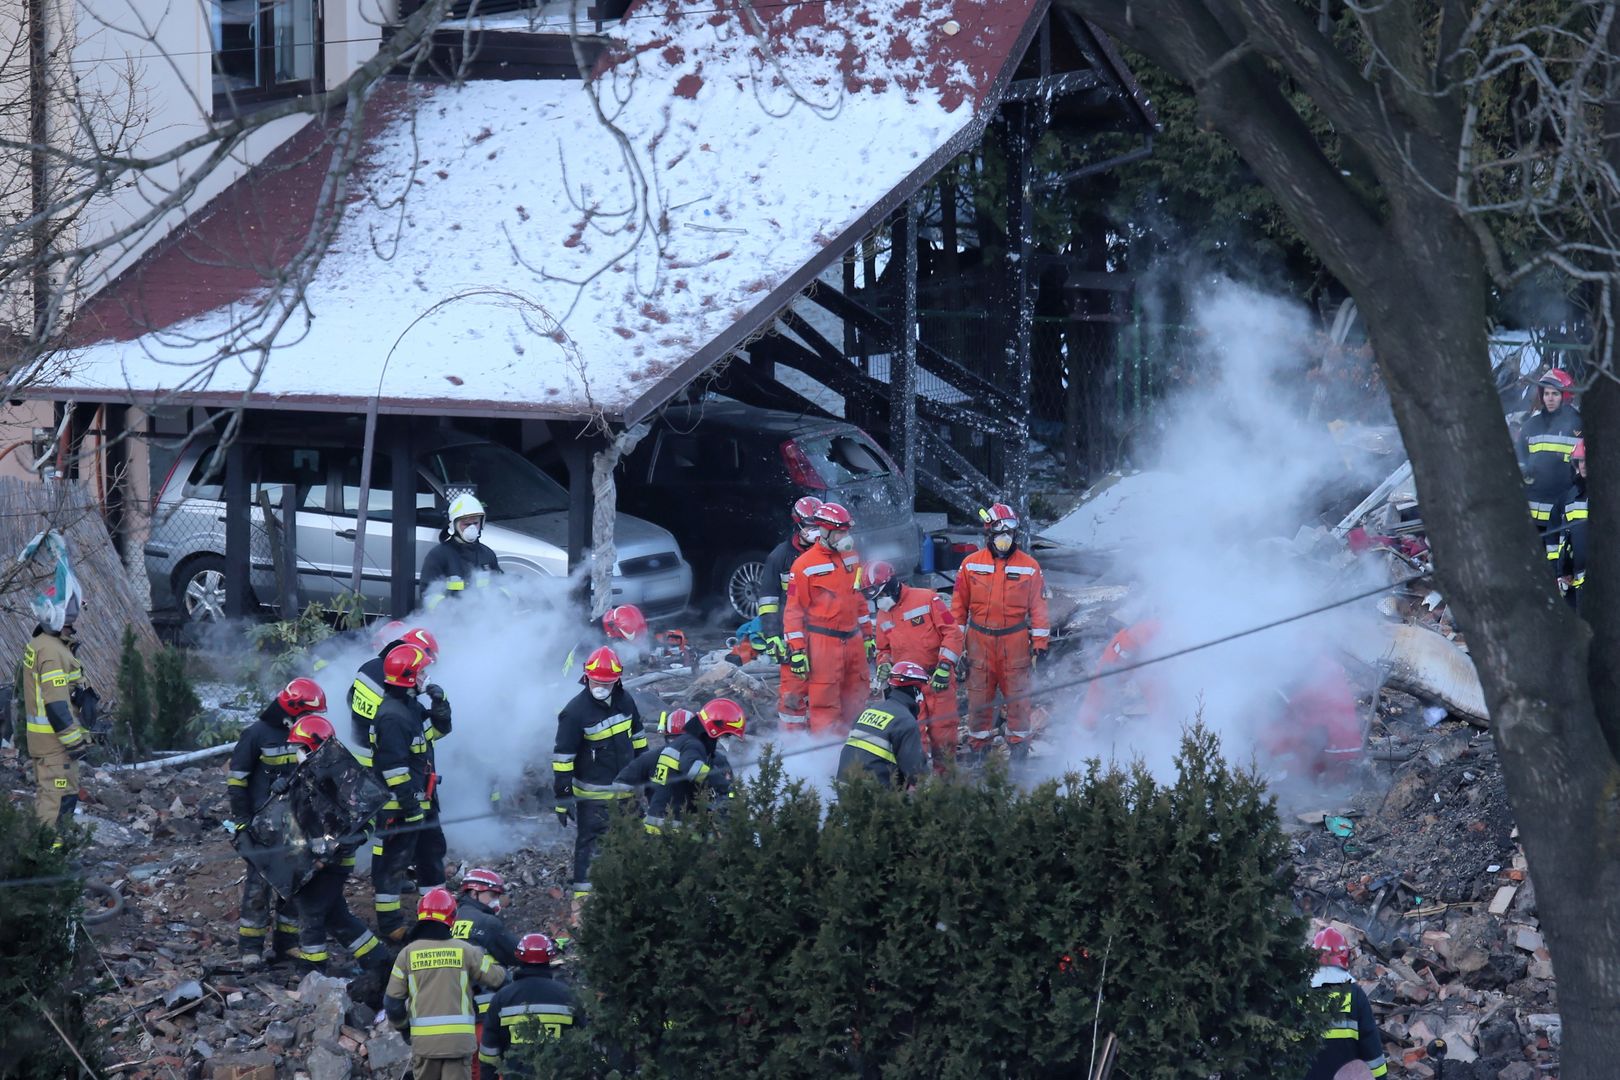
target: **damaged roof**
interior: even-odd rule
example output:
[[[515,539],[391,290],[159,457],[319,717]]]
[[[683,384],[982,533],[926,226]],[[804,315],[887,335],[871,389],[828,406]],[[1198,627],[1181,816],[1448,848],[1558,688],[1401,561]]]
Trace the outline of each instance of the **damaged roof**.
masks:
[[[67,399],[350,410],[376,395],[384,412],[640,419],[757,330],[819,272],[979,135],[1046,5],[1045,0],[827,0],[823,3],[691,10],[677,0],[636,6],[614,32],[616,47],[595,71],[596,99],[577,81],[390,83],[376,93],[344,214],[304,299],[278,327],[274,304],[244,334],[236,327],[304,237],[328,156],[328,128],[312,126],[86,307],[75,330],[78,342],[46,396]],[[244,346],[262,337],[271,343],[267,363]]]

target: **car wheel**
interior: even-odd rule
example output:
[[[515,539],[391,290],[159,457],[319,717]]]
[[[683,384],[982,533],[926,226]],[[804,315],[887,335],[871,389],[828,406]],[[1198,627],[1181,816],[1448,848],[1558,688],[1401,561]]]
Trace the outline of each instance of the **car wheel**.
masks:
[[[225,616],[225,560],[217,555],[202,555],[190,559],[180,567],[175,576],[174,593],[178,606],[189,622],[210,622],[222,620]]]
[[[726,598],[733,612],[744,620],[753,619],[757,612],[758,601],[764,581],[766,553],[758,551],[747,551],[723,558],[716,569],[715,582],[725,590]]]

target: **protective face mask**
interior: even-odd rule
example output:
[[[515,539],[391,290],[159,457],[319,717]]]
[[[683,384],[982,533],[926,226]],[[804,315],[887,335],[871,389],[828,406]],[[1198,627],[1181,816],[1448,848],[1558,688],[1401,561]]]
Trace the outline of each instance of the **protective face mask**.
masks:
[[[1014,545],[1014,538],[1011,534],[1001,533],[994,536],[991,542],[994,551],[999,554],[1006,554],[1010,552]]]
[[[854,544],[853,537],[847,532],[842,532],[831,538],[830,546],[833,550],[840,553],[847,553],[854,550]]]
[[[890,596],[880,596],[876,601],[876,607],[881,611],[886,611],[890,610],[894,607],[896,602],[894,598]]]
[[[469,543],[475,543],[480,539],[483,525],[479,520],[463,526],[458,526],[457,530],[458,534],[463,541]]]
[[[589,688],[592,696],[596,701],[605,702],[611,698],[614,688],[612,684],[602,684],[592,683]]]
[[[821,539],[823,535],[823,530],[818,527],[802,527],[799,531],[801,542],[807,546],[815,543]]]
[[[485,904],[493,913],[499,913],[502,907],[502,900],[500,896],[494,896]]]

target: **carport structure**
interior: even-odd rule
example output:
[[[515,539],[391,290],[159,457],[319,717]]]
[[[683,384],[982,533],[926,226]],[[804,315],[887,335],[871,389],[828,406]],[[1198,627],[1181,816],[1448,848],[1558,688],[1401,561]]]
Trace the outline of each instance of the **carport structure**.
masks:
[[[593,96],[581,82],[556,80],[388,81],[373,92],[343,214],[307,290],[287,296],[282,268],[305,239],[341,118],[317,120],[84,307],[71,332],[76,344],[46,390],[81,433],[92,409],[173,406],[263,414],[366,416],[366,441],[392,460],[393,566],[414,564],[413,435],[425,418],[543,420],[564,448],[570,476],[569,566],[612,541],[593,532],[593,464],[606,477],[623,436],[706,374],[728,362],[865,235],[905,216],[906,201],[951,158],[974,145],[1005,105],[1024,116],[1065,93],[1107,90],[1108,79],[1052,69],[1047,0],[829,0],[812,4],[703,7],[666,0],[632,5],[592,73]],[[243,446],[225,454],[228,613],[247,610],[251,509]],[[894,438],[915,447],[916,397],[904,392],[889,398]],[[413,575],[393,575],[392,608],[401,615],[414,605]],[[777,354],[750,355],[749,366],[768,383]],[[1005,437],[1028,438],[1015,422]]]

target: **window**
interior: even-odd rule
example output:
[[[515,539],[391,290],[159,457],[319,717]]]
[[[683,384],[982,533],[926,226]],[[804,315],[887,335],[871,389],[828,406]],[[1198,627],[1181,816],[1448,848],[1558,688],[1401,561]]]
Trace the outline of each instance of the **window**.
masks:
[[[653,469],[653,482],[683,485],[725,483],[732,482],[741,467],[741,452],[737,439],[727,435],[681,435],[665,431],[659,443]]]
[[[240,105],[314,92],[320,75],[321,30],[319,0],[206,0],[213,46],[213,93],[216,112],[228,112]]]
[[[801,437],[796,440],[823,479],[830,485],[837,486],[856,480],[890,474],[889,466],[880,451],[861,436],[850,434]]]
[[[273,506],[280,508],[284,488],[291,486],[295,489],[296,506],[300,509],[326,511],[326,457],[321,450],[273,446],[259,447],[255,455],[257,460],[251,497],[257,504],[261,490],[266,491]]]
[[[486,508],[488,520],[492,522],[509,521],[546,513],[568,511],[567,491],[535,466],[511,450],[489,443],[466,443],[423,454],[417,460],[440,490],[470,490]]]
[[[373,458],[370,492],[367,501],[367,516],[384,522],[392,520],[392,458],[385,454],[375,454]],[[350,452],[341,464],[341,492],[340,513],[353,516],[358,514],[361,471],[361,454]],[[431,511],[435,504],[435,495],[428,481],[418,473],[416,477],[417,493],[416,502],[420,524],[424,523],[420,516],[425,511]]]

